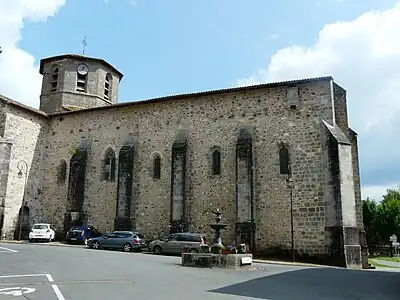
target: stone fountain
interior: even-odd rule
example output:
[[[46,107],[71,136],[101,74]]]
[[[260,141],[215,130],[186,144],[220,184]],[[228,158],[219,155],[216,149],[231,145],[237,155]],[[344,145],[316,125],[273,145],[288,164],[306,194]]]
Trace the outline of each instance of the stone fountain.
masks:
[[[211,248],[211,252],[215,254],[221,254],[221,251],[223,248],[222,240],[221,235],[221,230],[225,229],[228,225],[229,224],[226,224],[220,223],[222,214],[221,210],[218,208],[212,213],[216,216],[214,224],[209,224],[210,227],[214,230],[215,230],[215,243]]]
[[[252,261],[252,253],[240,253],[230,252],[227,254],[221,252],[225,248],[222,242],[221,234],[221,230],[227,229],[225,228],[229,226],[228,224],[221,223],[221,219],[222,213],[220,209],[216,209],[213,213],[215,216],[215,223],[209,225],[215,232],[215,243],[211,247],[211,252],[193,253],[182,253],[182,266],[195,267],[203,267],[235,268],[239,268],[243,266],[247,266],[251,265]],[[208,249],[210,247],[204,247]]]

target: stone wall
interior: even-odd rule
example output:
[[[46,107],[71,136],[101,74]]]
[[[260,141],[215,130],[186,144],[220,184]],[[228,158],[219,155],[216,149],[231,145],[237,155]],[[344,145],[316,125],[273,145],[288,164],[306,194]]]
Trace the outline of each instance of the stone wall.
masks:
[[[117,154],[127,140],[134,139],[136,144],[135,165],[137,185],[136,210],[136,228],[152,239],[168,232],[171,210],[171,173],[172,147],[179,132],[185,131],[187,135],[185,219],[189,221],[189,230],[211,234],[208,224],[213,222],[211,211],[219,206],[224,212],[224,220],[230,224],[224,235],[225,242],[233,241],[236,218],[236,145],[239,133],[244,128],[253,128],[252,140],[254,173],[254,216],[256,224],[256,245],[259,250],[274,247],[290,247],[290,192],[286,182],[287,175],[280,175],[279,156],[279,144],[284,143],[290,147],[294,188],[293,193],[296,248],[301,252],[316,253],[324,252],[325,225],[324,172],[329,164],[323,151],[326,138],[321,118],[333,123],[333,113],[329,81],[311,83],[299,84],[295,89],[284,86],[188,97],[107,109],[77,112],[52,117],[50,122],[49,141],[43,167],[47,171],[44,175],[44,199],[47,210],[44,218],[54,223],[61,230],[63,217],[66,211],[67,187],[56,182],[60,161],[64,159],[68,162],[72,156],[69,149],[84,139],[90,139],[86,176],[85,206],[88,212],[88,221],[103,231],[113,229],[116,212],[116,182],[104,183],[101,179],[103,154],[106,148],[111,146]],[[221,175],[213,175],[210,169],[211,150],[216,147],[221,150]],[[153,179],[152,162],[156,152],[161,156],[161,179]]]
[[[1,185],[5,195],[4,204],[4,221],[3,225],[2,238],[7,237],[12,239],[18,219],[19,210],[23,202],[24,190],[26,180],[27,178],[27,185],[25,203],[29,210],[30,219],[26,219],[29,224],[39,221],[46,221],[39,218],[43,213],[42,190],[42,171],[41,167],[42,163],[42,159],[46,144],[47,126],[48,118],[42,115],[11,104],[2,106],[3,111],[6,115],[6,119],[4,137],[2,145],[3,150],[8,149],[10,153],[2,155],[2,166],[8,170],[2,168]],[[18,177],[18,163],[23,174],[21,178]],[[21,160],[26,161],[28,168],[27,176],[25,176],[26,166]]]

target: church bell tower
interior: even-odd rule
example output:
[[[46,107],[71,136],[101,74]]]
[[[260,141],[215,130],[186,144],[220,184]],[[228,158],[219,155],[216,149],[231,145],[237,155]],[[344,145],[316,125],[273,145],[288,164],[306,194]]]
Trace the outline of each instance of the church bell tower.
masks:
[[[68,111],[73,111],[83,109],[116,104],[118,100],[119,83],[124,75],[110,64],[103,59],[88,57],[83,55],[71,54],[66,54],[57,56],[45,58],[40,61],[40,74],[43,75],[40,99],[40,110],[49,114]]]

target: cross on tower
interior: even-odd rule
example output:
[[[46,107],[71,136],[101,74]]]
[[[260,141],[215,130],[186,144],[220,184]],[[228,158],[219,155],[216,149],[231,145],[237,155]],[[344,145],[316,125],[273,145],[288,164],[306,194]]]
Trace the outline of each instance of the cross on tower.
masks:
[[[82,55],[85,55],[85,51],[87,44],[86,40],[86,36],[84,36],[84,39],[82,41],[83,48]]]

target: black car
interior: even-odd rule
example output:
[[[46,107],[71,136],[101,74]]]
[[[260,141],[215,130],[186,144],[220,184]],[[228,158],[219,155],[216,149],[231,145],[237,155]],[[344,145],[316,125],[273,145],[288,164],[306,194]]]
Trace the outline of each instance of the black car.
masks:
[[[67,233],[66,238],[66,242],[69,244],[75,243],[82,244],[86,244],[88,239],[89,239],[97,237],[104,235],[92,226],[88,225],[76,225],[71,228]]]

